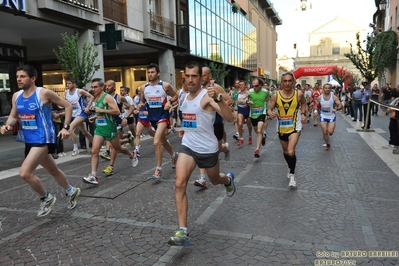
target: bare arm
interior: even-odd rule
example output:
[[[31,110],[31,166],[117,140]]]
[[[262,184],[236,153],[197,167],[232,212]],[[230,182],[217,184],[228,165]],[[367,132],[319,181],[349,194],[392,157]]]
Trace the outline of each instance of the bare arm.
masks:
[[[214,87],[210,87],[206,96],[203,96],[208,98],[206,98],[207,104],[208,104],[215,110],[228,122],[233,122],[234,118],[230,108],[223,99],[219,102],[215,102],[215,100],[219,94]]]
[[[334,101],[337,106],[336,111],[339,110],[341,110],[343,107],[341,102],[336,95],[335,97],[334,95]]]
[[[223,100],[225,101],[228,106],[230,106],[234,103],[233,102],[230,97],[220,85],[216,84],[214,84],[214,87],[217,92],[222,95]]]
[[[79,90],[79,91],[82,97],[82,95],[84,96],[88,99],[88,103],[85,109],[85,112],[88,113],[89,111],[90,105],[91,107],[94,100],[95,99],[93,95],[86,91],[82,89]]]
[[[269,117],[273,119],[274,118],[277,116],[277,112],[273,111],[274,107],[275,109],[276,103],[276,93],[272,95],[269,102],[267,113]]]
[[[51,102],[56,104],[59,106],[64,108],[64,110],[65,122],[64,120],[65,125],[69,125],[71,123],[72,113],[72,106],[69,102],[62,98],[57,94],[51,90],[47,89],[42,89],[43,97],[47,102]]]
[[[298,98],[300,104],[301,118],[301,123],[305,123],[306,121],[306,109],[307,105],[306,104],[306,100],[304,96],[302,91],[298,91],[298,96],[299,100]]]

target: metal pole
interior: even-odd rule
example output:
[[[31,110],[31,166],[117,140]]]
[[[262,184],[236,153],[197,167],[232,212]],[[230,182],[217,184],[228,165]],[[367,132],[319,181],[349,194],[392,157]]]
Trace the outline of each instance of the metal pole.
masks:
[[[366,128],[370,126],[369,125],[370,120],[369,122],[370,114],[370,109],[371,103],[370,105],[370,100],[368,100],[367,105],[366,117],[365,122],[364,129],[365,131],[369,130]]]

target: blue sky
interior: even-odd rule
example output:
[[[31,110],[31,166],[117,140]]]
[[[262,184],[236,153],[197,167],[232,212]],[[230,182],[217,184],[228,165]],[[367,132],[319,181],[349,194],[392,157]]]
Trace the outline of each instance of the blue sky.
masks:
[[[279,57],[286,55],[290,57],[294,56],[293,44],[298,42],[298,38],[307,38],[306,34],[317,27],[331,20],[337,15],[346,19],[354,22],[355,24],[365,28],[368,32],[371,30],[368,25],[372,23],[373,15],[376,11],[375,0],[307,0],[309,6],[311,2],[312,8],[305,11],[300,11],[301,0],[271,0],[275,9],[279,16],[283,20],[283,24],[277,27],[278,38],[277,47],[277,52]]]

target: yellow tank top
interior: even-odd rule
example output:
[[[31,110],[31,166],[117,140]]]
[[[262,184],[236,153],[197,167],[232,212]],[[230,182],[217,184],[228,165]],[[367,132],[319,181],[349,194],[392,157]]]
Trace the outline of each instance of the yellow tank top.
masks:
[[[299,111],[298,93],[295,89],[293,96],[289,98],[285,98],[281,95],[281,91],[278,91],[276,95],[276,104],[278,111],[278,133],[282,135],[283,134],[287,134],[291,133],[295,131],[298,119],[298,109]]]

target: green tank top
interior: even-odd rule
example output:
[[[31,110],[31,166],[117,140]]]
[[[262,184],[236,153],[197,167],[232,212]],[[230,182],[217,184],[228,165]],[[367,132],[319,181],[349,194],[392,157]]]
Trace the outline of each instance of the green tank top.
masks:
[[[113,115],[101,113],[96,113],[97,117],[95,122],[96,126],[96,131],[98,135],[105,136],[104,134],[108,134],[111,132],[115,132],[116,130],[116,124]],[[109,109],[108,104],[104,103],[104,99],[109,94],[105,93],[104,94],[100,99],[95,101],[95,106],[104,109],[108,110]]]
[[[269,97],[269,93],[270,92],[263,88],[261,90],[257,92],[253,89],[250,89],[249,94],[249,98],[253,103],[250,107],[250,117],[255,119],[259,117],[260,115],[265,114],[266,114],[267,106],[267,101]]]

